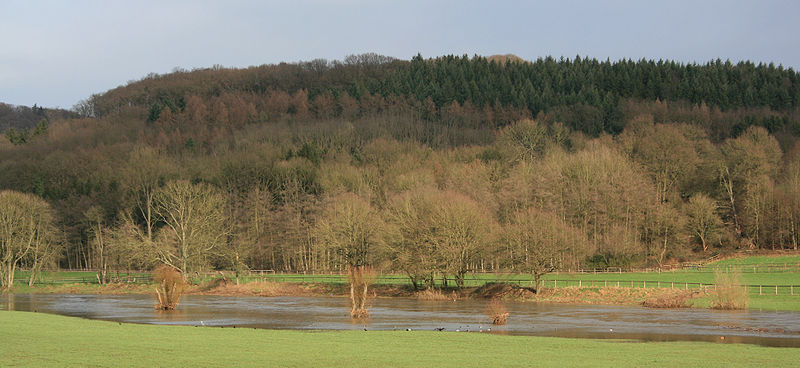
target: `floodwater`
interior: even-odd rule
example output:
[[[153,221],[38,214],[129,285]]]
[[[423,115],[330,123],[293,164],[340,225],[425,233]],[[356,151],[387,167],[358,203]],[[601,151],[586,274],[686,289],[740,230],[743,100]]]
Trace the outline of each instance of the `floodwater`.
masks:
[[[366,322],[353,322],[349,317],[349,299],[330,297],[233,297],[189,295],[184,296],[177,310],[168,312],[154,310],[153,297],[145,295],[0,294],[0,310],[32,311],[95,319],[137,323],[223,327],[311,330],[437,330],[460,332],[592,338],[619,338],[649,341],[675,341],[684,340],[758,344],[767,346],[800,347],[800,313],[775,311],[717,311],[701,309],[657,309],[629,306],[580,305],[510,302],[505,303],[510,314],[507,325],[491,326],[485,313],[488,300],[436,301],[423,301],[407,298],[372,299],[370,310],[371,318]]]

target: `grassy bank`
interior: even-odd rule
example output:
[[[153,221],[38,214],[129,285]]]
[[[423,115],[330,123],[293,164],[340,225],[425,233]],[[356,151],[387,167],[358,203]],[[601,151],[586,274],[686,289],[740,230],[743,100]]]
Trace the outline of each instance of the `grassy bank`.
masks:
[[[2,365],[39,367],[100,366],[169,366],[223,367],[231,366],[340,367],[409,366],[440,367],[532,366],[566,367],[571,366],[616,367],[663,366],[703,367],[760,366],[781,367],[795,366],[800,358],[800,349],[776,348],[737,344],[690,342],[664,342],[632,343],[622,340],[600,340],[491,335],[474,333],[411,331],[330,331],[314,332],[124,324],[34,313],[0,311],[0,353]]]
[[[509,296],[533,301],[565,303],[608,304],[640,304],[646,299],[682,289],[699,290],[699,283],[713,284],[715,275],[707,270],[696,270],[689,269],[669,272],[579,273],[557,273],[546,275],[543,285],[547,288],[539,296],[528,293],[516,293]],[[193,280],[198,284],[187,291],[191,294],[275,296],[280,295],[336,295],[345,296],[348,292],[344,275],[269,274],[239,277],[240,284],[233,283],[233,276],[229,274],[226,282],[220,283],[219,275]],[[741,282],[750,285],[764,285],[748,287],[749,309],[800,311],[800,287],[781,286],[777,291],[773,285],[800,285],[800,272],[742,272]],[[73,271],[60,273],[54,272],[46,273],[44,279],[51,282],[29,287],[21,282],[15,284],[14,292],[21,293],[123,294],[128,293],[154,293],[153,285],[132,283],[101,285],[91,283],[94,273]],[[517,284],[524,286],[532,286],[531,276],[526,274],[468,274],[467,289],[457,291],[461,297],[471,297],[470,292],[476,287],[495,282]],[[407,277],[401,275],[382,275],[373,289],[378,297],[414,296]],[[760,265],[794,264],[800,260],[800,256],[759,256],[735,258],[718,261],[712,265],[747,265],[748,270]],[[692,304],[696,307],[707,307],[709,300],[707,292],[697,293]],[[52,280],[82,278],[90,281],[66,284],[52,283]],[[131,274],[141,278],[147,274]]]

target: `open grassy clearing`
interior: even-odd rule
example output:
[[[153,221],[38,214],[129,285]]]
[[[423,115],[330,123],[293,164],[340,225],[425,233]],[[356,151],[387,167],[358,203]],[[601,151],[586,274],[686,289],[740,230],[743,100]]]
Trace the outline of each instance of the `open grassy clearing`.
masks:
[[[714,284],[716,275],[712,272],[680,271],[670,271],[672,272],[622,273],[580,273],[582,274],[566,273],[550,274],[545,277],[546,280],[586,280],[609,281],[650,281],[668,283],[695,283]],[[779,273],[742,273],[741,278],[743,283],[750,285],[800,285],[800,272],[781,272]],[[632,286],[629,284],[621,283],[620,286]],[[655,284],[647,287],[653,287],[658,286]],[[638,287],[643,287],[640,282]],[[637,287],[635,282],[633,287]],[[552,285],[549,281],[547,284]]]
[[[795,265],[800,264],[800,255],[786,255],[784,256],[757,256],[739,257],[721,260],[709,263],[708,266],[735,265],[756,265],[779,264],[786,263]]]
[[[124,324],[34,313],[0,311],[0,353],[2,365],[39,367],[102,366],[169,366],[220,367],[224,366],[347,367],[399,366],[450,367],[521,366],[567,367],[574,366],[619,367],[662,366],[709,367],[753,366],[786,367],[795,366],[800,356],[800,349],[763,347],[752,345],[693,342],[653,342],[643,343],[620,340],[601,340],[492,335],[475,333],[412,331],[318,331],[314,332]]]

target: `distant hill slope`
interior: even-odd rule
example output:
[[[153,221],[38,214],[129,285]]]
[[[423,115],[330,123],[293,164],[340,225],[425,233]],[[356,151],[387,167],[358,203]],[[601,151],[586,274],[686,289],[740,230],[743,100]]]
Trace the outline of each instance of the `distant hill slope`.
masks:
[[[372,54],[331,61],[321,60],[233,69],[217,67],[156,75],[95,95],[76,105],[74,118],[0,135],[0,188],[35,194],[50,203],[63,252],[55,261],[62,268],[104,269],[103,261],[114,262],[112,269],[145,269],[165,260],[156,253],[176,247],[166,216],[188,184],[214,208],[220,237],[203,235],[192,243],[219,242],[211,252],[195,258],[199,269],[314,271],[342,270],[346,268],[344,253],[325,244],[335,230],[317,227],[355,211],[373,219],[357,228],[385,228],[390,237],[370,243],[388,245],[373,255],[376,266],[402,260],[392,272],[425,263],[421,281],[441,272],[466,272],[464,267],[520,270],[528,265],[524,246],[535,241],[559,252],[542,254],[565,268],[654,267],[741,249],[797,249],[800,225],[800,78],[796,71],[772,65],[715,61],[701,65],[668,61],[543,58],[528,62],[501,62],[512,59],[460,56],[399,60]],[[40,123],[50,110],[3,105],[13,124]],[[423,244],[429,239],[451,246],[443,253],[439,247],[407,247],[401,244]],[[159,248],[130,246],[143,243],[145,233]],[[470,250],[445,239],[470,239]],[[109,253],[98,252],[107,228]],[[471,253],[469,263],[452,255]],[[458,270],[442,262],[457,261]]]
[[[62,119],[76,116],[75,114],[69,111],[61,109],[52,109],[40,107],[35,105],[32,107],[13,105],[0,103],[0,133],[5,132],[8,128],[21,129],[30,129],[36,126],[41,120]]]
[[[484,57],[446,55],[428,60],[418,55],[409,61],[371,55],[363,57],[353,57],[340,61],[316,60],[291,64],[264,65],[242,69],[212,68],[161,75],[151,74],[139,81],[90,97],[82,110],[98,117],[133,107],[149,110],[149,119],[154,121],[166,106],[174,112],[182,111],[190,98],[203,100],[206,108],[214,109],[213,104],[224,104],[227,109],[241,109],[235,99],[251,102],[255,110],[273,109],[272,115],[316,113],[323,117],[347,115],[352,107],[361,112],[379,112],[394,108],[405,111],[417,111],[428,120],[454,119],[466,125],[492,127],[501,126],[520,119],[537,117],[562,122],[570,128],[592,136],[621,132],[629,119],[641,113],[631,102],[653,104],[655,121],[679,120],[704,126],[716,140],[738,135],[751,125],[763,126],[771,132],[800,136],[800,75],[796,71],[771,64],[739,63],[717,60],[700,65],[661,60],[640,60],[600,61],[591,58],[559,59],[548,57],[527,62],[512,54]]]

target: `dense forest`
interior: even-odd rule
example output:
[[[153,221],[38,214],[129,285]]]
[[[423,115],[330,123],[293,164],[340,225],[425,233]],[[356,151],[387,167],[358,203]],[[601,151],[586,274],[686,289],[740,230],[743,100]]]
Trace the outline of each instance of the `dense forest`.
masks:
[[[10,105],[4,103],[0,103],[0,133],[4,133],[7,139],[13,143],[18,144],[24,143],[34,135],[42,134],[51,120],[56,119],[66,119],[78,116],[74,112],[61,109],[55,109],[45,108],[35,105],[31,107]]]
[[[366,53],[335,61],[322,60],[234,69],[218,67],[146,77],[79,102],[72,115],[46,119],[20,140],[12,129],[0,141],[0,210],[37,208],[27,229],[39,229],[26,254],[13,256],[7,240],[3,256],[22,267],[141,269],[165,262],[185,272],[213,269],[243,270],[324,271],[367,265],[406,274],[417,283],[428,282],[434,273],[459,279],[469,271],[512,270],[538,274],[559,268],[657,266],[742,249],[797,249],[800,215],[800,74],[782,66],[714,61],[702,65],[650,60],[540,59],[530,62],[513,59],[455,56],[402,60]]]

